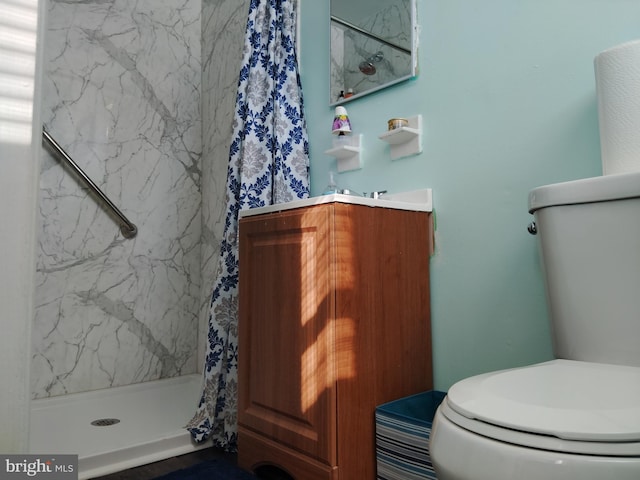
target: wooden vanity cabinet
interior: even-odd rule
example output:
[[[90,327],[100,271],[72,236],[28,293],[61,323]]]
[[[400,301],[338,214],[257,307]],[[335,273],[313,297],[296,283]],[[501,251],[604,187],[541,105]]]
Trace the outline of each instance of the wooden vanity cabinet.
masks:
[[[431,213],[332,202],[301,208],[245,217],[240,220],[239,269],[239,329],[238,462],[241,468],[253,470],[262,465],[273,465],[287,472],[297,480],[374,480],[376,475],[375,427],[374,412],[377,405],[432,388],[431,341],[429,293],[429,259],[432,241]]]

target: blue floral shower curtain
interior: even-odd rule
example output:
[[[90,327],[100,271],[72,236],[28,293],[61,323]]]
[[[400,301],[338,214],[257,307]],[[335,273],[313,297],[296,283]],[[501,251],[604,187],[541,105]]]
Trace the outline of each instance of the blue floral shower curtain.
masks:
[[[295,47],[296,17],[296,0],[251,0],[237,94],[233,136],[231,145],[227,178],[227,201],[225,229],[220,251],[217,276],[211,299],[207,348],[204,369],[204,387],[197,411],[187,427],[198,443],[210,437],[216,446],[232,451],[237,447],[237,419],[238,291],[238,212],[244,209],[291,201],[309,196],[309,176],[308,143]]]

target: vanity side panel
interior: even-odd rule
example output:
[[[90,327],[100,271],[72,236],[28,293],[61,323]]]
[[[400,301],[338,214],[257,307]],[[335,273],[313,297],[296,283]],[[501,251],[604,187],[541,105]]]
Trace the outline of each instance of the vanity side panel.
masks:
[[[335,204],[336,278],[336,351],[338,442],[338,464],[341,479],[374,479],[376,475],[375,454],[375,407],[386,402],[431,389],[432,374],[429,280],[429,257],[432,231],[430,213],[340,204]]]

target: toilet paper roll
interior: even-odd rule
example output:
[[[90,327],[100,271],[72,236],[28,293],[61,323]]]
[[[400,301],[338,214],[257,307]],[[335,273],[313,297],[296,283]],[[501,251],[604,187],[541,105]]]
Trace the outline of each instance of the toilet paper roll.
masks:
[[[640,171],[640,39],[622,44],[602,52],[596,56],[594,61],[601,149],[603,175],[634,172]]]

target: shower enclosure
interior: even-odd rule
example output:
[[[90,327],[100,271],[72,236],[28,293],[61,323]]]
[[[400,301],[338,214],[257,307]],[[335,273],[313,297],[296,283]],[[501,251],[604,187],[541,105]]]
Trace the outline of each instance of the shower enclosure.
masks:
[[[193,408],[179,407],[184,425],[195,410],[203,352],[206,318],[223,223],[225,183],[232,115],[248,2],[199,0],[77,2],[47,1],[41,116],[49,133],[138,228],[136,237],[125,238],[102,204],[62,165],[43,148],[40,178],[39,219],[34,323],[32,329],[31,388],[35,406],[77,401],[84,391],[94,400],[128,391],[159,388],[157,380],[170,379],[169,391],[182,390]],[[109,429],[128,428],[104,410],[95,416],[118,422],[86,431],[103,437]],[[77,453],[55,440],[49,452]],[[153,407],[139,400],[122,403],[143,410]],[[92,438],[75,439],[86,447]],[[159,403],[158,395],[150,395],[151,402]]]

